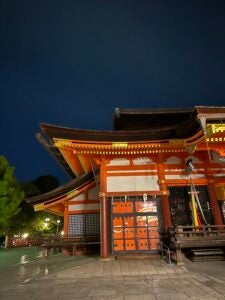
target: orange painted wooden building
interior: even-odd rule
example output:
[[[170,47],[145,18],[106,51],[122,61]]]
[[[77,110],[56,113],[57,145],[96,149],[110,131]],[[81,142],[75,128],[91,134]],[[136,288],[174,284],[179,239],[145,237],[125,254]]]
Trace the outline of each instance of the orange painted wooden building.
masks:
[[[225,107],[195,107],[191,109],[115,109],[113,131],[102,131],[74,129],[45,124],[40,125],[44,136],[38,133],[37,138],[46,149],[71,177],[71,182],[49,193],[29,200],[36,210],[45,210],[64,216],[64,231],[65,237],[75,238],[82,236],[100,236],[100,250],[102,258],[107,258],[110,254],[135,253],[153,253],[158,250],[161,235],[167,232],[170,225],[193,225],[193,209],[191,205],[191,186],[195,187],[201,212],[196,208],[195,221],[199,224],[212,224],[220,225],[224,224],[225,211]],[[187,173],[187,166],[191,162],[191,172]]]

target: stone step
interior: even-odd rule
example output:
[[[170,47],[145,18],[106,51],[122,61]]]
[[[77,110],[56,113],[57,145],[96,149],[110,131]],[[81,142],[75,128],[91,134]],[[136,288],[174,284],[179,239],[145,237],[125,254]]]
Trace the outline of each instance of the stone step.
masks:
[[[225,260],[225,253],[223,249],[219,248],[203,248],[201,249],[189,249],[189,250],[186,254],[187,258],[188,258],[193,261],[204,261],[221,260]]]
[[[116,261],[117,260],[161,260],[161,258],[160,254],[156,253],[157,254],[148,254],[150,255],[144,254],[124,254],[114,255]]]

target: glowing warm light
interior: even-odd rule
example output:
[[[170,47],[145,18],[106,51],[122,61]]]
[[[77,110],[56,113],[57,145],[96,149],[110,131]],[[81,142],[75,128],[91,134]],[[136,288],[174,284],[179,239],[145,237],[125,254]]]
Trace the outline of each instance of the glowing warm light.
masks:
[[[64,231],[61,231],[61,235],[63,236],[64,235]]]
[[[29,234],[28,233],[24,233],[23,235],[22,233],[22,238],[24,238],[24,239],[28,237]]]
[[[50,221],[50,218],[45,218],[45,221],[48,222]]]
[[[48,223],[46,222],[44,222],[44,228],[47,228],[48,227]]]
[[[60,224],[60,220],[57,220],[57,223]]]

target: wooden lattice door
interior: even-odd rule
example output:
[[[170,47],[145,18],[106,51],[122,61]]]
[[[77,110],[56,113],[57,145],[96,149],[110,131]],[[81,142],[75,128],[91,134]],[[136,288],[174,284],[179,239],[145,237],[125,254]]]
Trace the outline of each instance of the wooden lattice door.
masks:
[[[157,206],[157,199],[146,195],[147,196],[135,196],[129,197],[123,196],[119,197],[115,197],[111,199],[112,207],[112,250],[114,253],[119,252],[154,252],[158,250],[159,246],[159,230]]]

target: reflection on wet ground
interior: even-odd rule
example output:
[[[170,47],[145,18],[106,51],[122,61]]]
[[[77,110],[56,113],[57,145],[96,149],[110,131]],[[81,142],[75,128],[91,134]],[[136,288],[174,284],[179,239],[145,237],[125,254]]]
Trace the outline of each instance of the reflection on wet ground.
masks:
[[[207,300],[220,300],[224,299],[225,291],[225,274],[224,272],[225,262],[217,262],[195,263],[187,261],[185,267],[167,265],[163,260],[114,260],[104,261],[100,260],[96,257],[78,256],[74,257],[70,256],[64,256],[60,254],[41,258],[39,249],[24,249],[11,249],[4,251],[0,250],[0,300],[55,300],[88,299],[93,300],[106,299],[122,299],[126,300],[137,299],[162,299],[169,300],[174,299],[185,300],[189,299],[196,300],[202,299]]]
[[[20,261],[21,264],[24,264],[28,262],[29,260],[28,261],[28,256],[26,255],[22,255]]]
[[[68,256],[62,256],[61,253],[52,255],[47,257],[41,257],[41,252],[39,248],[15,248],[11,249],[0,249],[0,273],[1,271],[0,287],[7,285],[21,284],[29,282],[34,279],[42,277],[48,276],[58,271],[64,270],[64,269],[76,266],[77,261],[74,257]],[[80,257],[79,260],[79,264],[86,263],[88,259],[88,261],[93,261],[97,258],[84,258]]]

